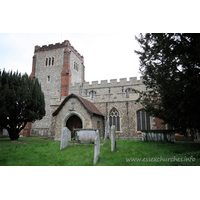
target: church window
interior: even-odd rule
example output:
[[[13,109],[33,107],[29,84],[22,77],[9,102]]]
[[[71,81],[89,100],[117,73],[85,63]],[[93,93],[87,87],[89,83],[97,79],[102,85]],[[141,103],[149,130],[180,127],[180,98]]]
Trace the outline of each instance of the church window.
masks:
[[[101,123],[100,125],[100,121],[97,121],[97,128],[100,129]]]
[[[93,99],[95,94],[96,94],[96,92],[92,90],[89,94],[90,94],[91,99]]]
[[[149,130],[151,129],[150,126],[150,118],[149,114],[142,109],[142,110],[137,111],[137,131],[145,130]]]
[[[133,90],[129,88],[130,89],[126,89],[125,93],[126,91],[126,97],[129,98],[129,95]]]
[[[49,58],[49,67],[51,64],[51,58]]]
[[[116,129],[116,131],[120,131],[120,120],[119,113],[116,108],[114,108],[110,111],[109,118],[109,122],[110,126],[115,125]]]
[[[46,67],[48,64],[48,58],[46,58]]]
[[[75,61],[74,63],[74,68],[77,72],[79,67],[79,66]]]
[[[52,57],[52,67],[54,64],[54,57]]]

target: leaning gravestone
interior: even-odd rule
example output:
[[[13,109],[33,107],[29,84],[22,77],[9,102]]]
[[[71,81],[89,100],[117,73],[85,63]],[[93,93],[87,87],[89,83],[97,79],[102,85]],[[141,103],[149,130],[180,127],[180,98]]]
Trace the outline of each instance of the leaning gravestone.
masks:
[[[105,131],[104,141],[108,140],[107,139],[109,128],[109,122],[107,120]]]
[[[112,126],[111,127],[111,151],[114,151],[116,147],[116,129],[114,125]]]
[[[65,127],[62,132],[61,137],[60,150],[66,147],[67,147],[68,143],[69,135],[68,137],[69,133],[71,136],[71,131],[66,127]]]
[[[95,141],[93,142],[95,142],[94,153],[94,164],[96,164],[100,155],[100,139],[99,130],[97,130],[96,133]]]

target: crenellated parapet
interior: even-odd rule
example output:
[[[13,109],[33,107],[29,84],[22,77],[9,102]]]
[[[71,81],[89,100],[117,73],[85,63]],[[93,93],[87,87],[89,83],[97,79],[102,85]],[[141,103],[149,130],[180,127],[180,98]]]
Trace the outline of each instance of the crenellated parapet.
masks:
[[[133,85],[143,85],[143,79],[141,76],[139,80],[138,81],[137,77],[131,77],[128,82],[127,78],[121,78],[118,83],[117,79],[111,79],[110,81],[106,80],[96,81],[92,81],[90,85],[90,82],[84,82],[80,84],[81,83],[70,84],[70,90],[77,89],[81,86],[82,89],[98,88],[107,87],[121,87]]]
[[[36,47],[35,45],[35,53],[43,51],[47,51],[61,48],[68,48],[78,57],[82,60],[83,63],[84,61],[84,57],[72,46],[68,40],[63,41],[65,42],[60,43],[45,45],[41,46],[41,47],[37,45]]]

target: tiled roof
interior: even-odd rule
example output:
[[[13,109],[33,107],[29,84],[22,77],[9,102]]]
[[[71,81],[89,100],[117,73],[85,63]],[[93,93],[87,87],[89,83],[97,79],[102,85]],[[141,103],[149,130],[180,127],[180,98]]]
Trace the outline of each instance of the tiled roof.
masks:
[[[89,114],[94,114],[102,116],[104,116],[98,109],[94,104],[87,100],[77,95],[72,93],[73,94],[71,94],[65,98],[61,104],[59,106],[53,113],[53,114],[51,115],[56,116],[68,100],[72,97],[73,97],[79,100],[88,111],[89,112],[91,113]]]

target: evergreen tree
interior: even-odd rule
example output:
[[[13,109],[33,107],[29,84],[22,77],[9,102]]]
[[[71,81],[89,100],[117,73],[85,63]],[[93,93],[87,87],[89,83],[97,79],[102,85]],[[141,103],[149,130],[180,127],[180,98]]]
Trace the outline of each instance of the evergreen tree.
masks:
[[[9,136],[11,140],[18,140],[20,131],[26,126],[27,122],[33,122],[41,119],[45,114],[45,106],[44,95],[41,89],[41,85],[39,83],[37,79],[33,80],[26,74],[22,75],[17,72],[6,72],[4,69],[3,72],[0,72],[0,126],[8,130]]]
[[[139,43],[142,49],[141,51],[134,51],[139,55],[140,63],[140,71],[143,77],[143,83],[147,86],[148,90],[140,93],[140,98],[138,99],[145,108],[145,110],[154,116],[164,120],[164,123],[168,123],[176,129],[183,130],[189,129],[194,130],[200,130],[200,103],[199,105],[200,99],[200,34],[180,34],[141,34],[136,39]]]

